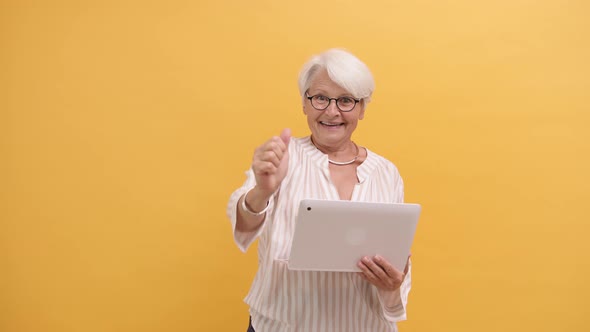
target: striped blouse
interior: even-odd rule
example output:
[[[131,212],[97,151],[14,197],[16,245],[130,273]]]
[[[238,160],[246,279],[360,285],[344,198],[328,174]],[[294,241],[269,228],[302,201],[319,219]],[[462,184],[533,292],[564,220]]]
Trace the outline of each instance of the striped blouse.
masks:
[[[227,210],[227,214],[232,224],[235,242],[244,253],[255,239],[259,237],[258,254],[259,267],[253,283],[245,301],[249,306],[253,326],[257,332],[296,331],[316,332],[335,331],[339,332],[382,331],[397,331],[396,321],[405,320],[407,300],[411,285],[410,271],[397,291],[382,291],[361,278],[358,273],[343,272],[295,271],[287,270],[287,265],[299,202],[306,198],[339,200],[337,188],[331,182],[328,157],[315,147],[308,136],[303,138],[292,138],[289,145],[289,167],[288,172],[279,189],[271,198],[269,209],[263,222],[257,230],[250,232],[235,231],[237,206],[240,197],[256,184],[252,169],[246,172],[247,178],[243,186],[231,194]],[[396,167],[386,159],[367,150],[367,158],[357,169],[358,181],[352,193],[352,201],[403,203],[403,182]]]

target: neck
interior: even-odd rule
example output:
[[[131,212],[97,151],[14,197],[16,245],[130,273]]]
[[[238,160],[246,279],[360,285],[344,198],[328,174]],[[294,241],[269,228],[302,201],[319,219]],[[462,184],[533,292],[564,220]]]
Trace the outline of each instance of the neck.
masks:
[[[340,145],[340,147],[327,147],[322,145],[315,142],[312,135],[311,139],[311,143],[321,152],[328,155],[328,160],[331,164],[338,165],[347,165],[351,164],[355,162],[359,156],[360,151],[358,147],[354,142],[350,140],[345,144]],[[350,152],[352,149],[352,153]]]

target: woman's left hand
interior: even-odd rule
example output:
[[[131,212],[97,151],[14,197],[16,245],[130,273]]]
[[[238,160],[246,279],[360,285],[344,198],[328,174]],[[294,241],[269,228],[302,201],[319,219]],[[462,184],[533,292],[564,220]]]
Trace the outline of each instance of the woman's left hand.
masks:
[[[397,290],[401,285],[409,268],[409,256],[404,270],[402,273],[394,267],[386,260],[378,255],[373,257],[364,257],[359,261],[358,265],[361,270],[361,277],[380,289],[391,291]]]

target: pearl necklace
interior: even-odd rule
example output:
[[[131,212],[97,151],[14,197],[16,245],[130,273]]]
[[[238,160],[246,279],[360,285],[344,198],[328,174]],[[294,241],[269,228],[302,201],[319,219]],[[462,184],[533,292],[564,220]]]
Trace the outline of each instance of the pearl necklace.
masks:
[[[353,163],[358,159],[359,155],[359,149],[357,145],[352,141],[351,141],[355,147],[356,151],[356,156],[351,160],[343,162],[335,161],[332,160],[328,158],[329,163],[336,165],[341,166],[349,165]],[[314,140],[310,138],[312,144],[321,152],[321,150],[317,147],[313,141]]]

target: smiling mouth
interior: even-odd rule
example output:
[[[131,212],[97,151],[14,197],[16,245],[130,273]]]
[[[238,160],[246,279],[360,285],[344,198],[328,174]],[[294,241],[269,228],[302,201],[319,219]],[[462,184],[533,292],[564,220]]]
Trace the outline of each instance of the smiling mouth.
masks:
[[[341,126],[345,125],[343,124],[345,123],[329,123],[321,121],[319,123],[323,126],[329,127],[331,128],[335,128]]]

